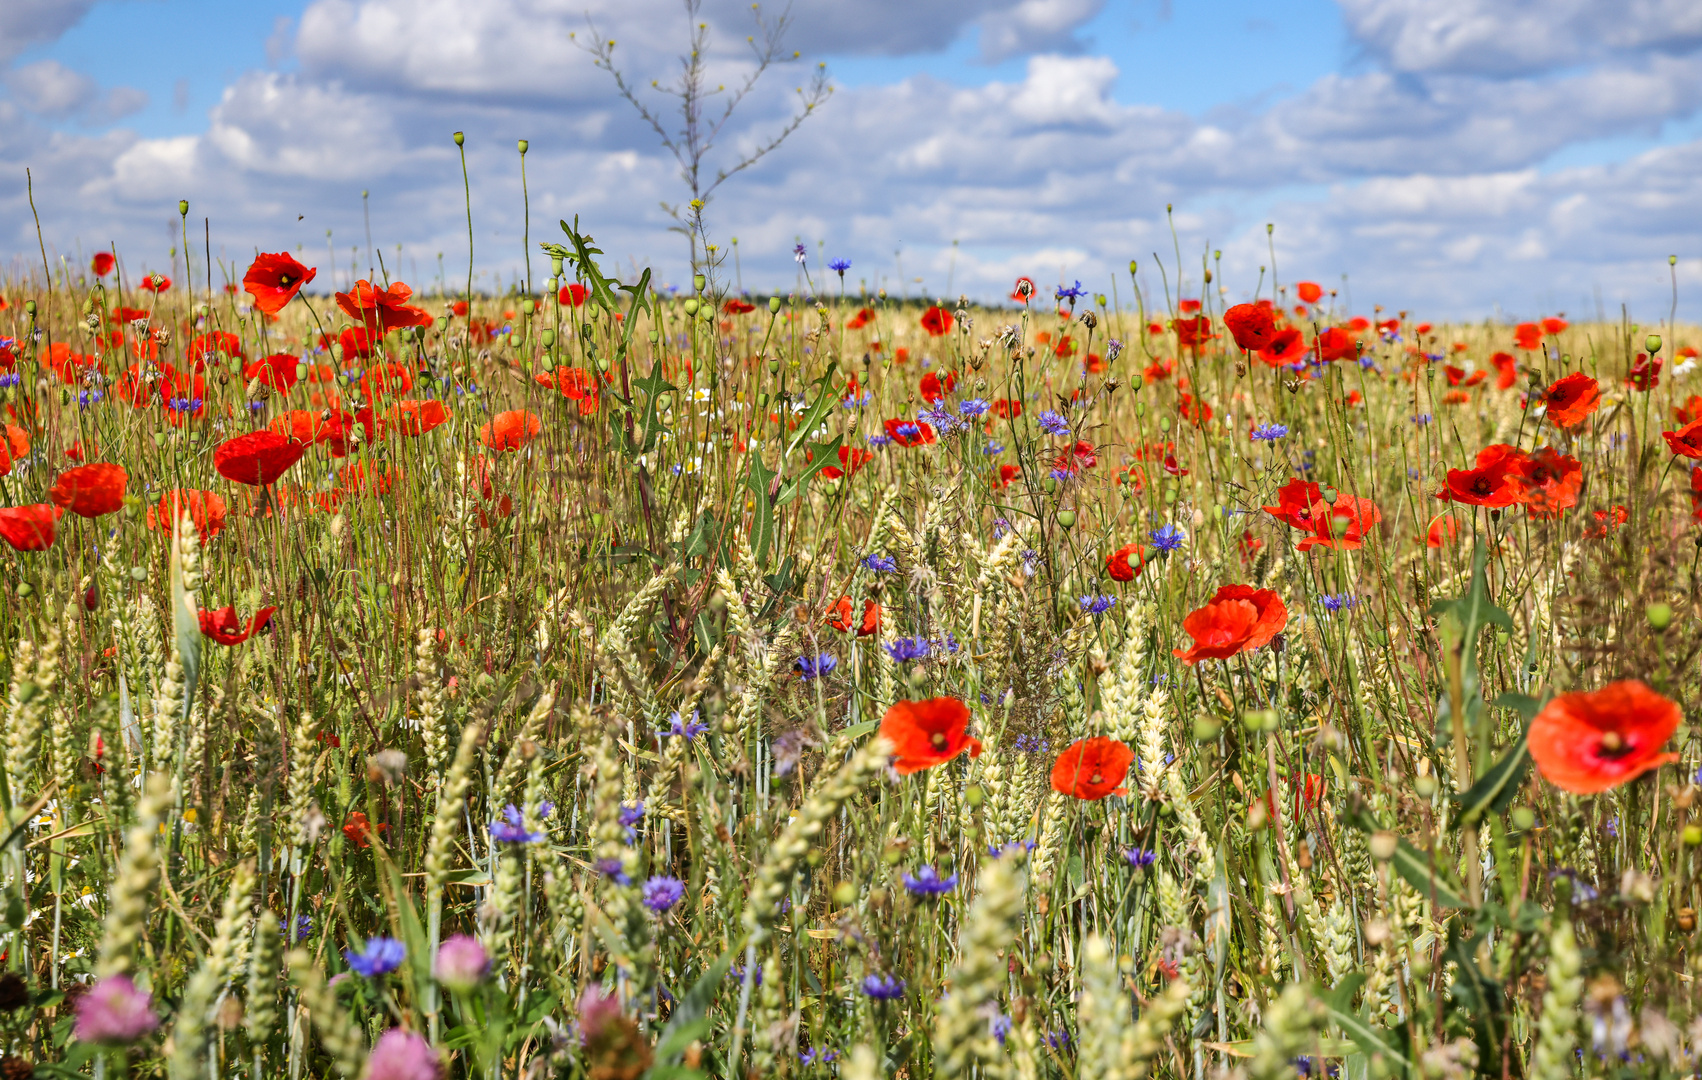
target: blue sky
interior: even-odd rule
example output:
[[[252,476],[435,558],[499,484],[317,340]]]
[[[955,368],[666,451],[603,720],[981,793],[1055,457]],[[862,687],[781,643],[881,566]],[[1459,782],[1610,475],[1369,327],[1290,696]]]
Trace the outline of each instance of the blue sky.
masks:
[[[853,276],[873,287],[1000,297],[1016,273],[1107,285],[1133,259],[1173,263],[1172,222],[1187,271],[1209,247],[1223,251],[1225,295],[1250,294],[1267,259],[1264,223],[1274,220],[1283,275],[1352,283],[1355,302],[1426,311],[1433,317],[1522,316],[1603,304],[1664,305],[1669,252],[1685,277],[1702,278],[1702,76],[1702,5],[1668,0],[1293,0],[1287,3],[1078,0],[797,0],[790,42],[828,65],[837,92],[786,146],[718,192],[705,219],[713,241],[738,236],[742,277],[757,288],[792,284],[791,241],[854,258]],[[570,38],[590,11],[638,82],[668,75],[684,32],[675,0],[75,0],[14,0],[0,9],[0,160],[31,167],[48,244],[68,258],[113,238],[129,265],[167,266],[179,197],[210,218],[216,257],[296,246],[328,263],[326,229],[344,279],[366,256],[360,191],[369,189],[375,243],[421,277],[467,274],[460,166],[446,133],[467,131],[480,285],[507,281],[522,263],[516,137],[528,137],[533,239],[558,217],[578,213],[622,264],[651,263],[669,280],[689,272],[660,203],[681,201],[676,169]],[[798,68],[770,72],[729,128],[722,152],[734,155],[783,121]],[[0,269],[39,255],[21,177],[0,172]],[[734,0],[705,0],[716,79],[739,77],[749,10]]]

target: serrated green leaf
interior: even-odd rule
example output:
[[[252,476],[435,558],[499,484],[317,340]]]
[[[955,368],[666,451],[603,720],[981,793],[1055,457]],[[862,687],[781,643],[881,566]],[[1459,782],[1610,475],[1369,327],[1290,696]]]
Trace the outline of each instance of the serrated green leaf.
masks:
[[[802,471],[783,487],[775,501],[776,506],[783,505],[803,493],[808,483],[824,468],[837,462],[837,452],[843,441],[843,436],[836,436],[832,442],[823,444],[809,444],[813,458]]]
[[[836,370],[836,361],[830,361],[823,375],[813,382],[816,395],[785,448],[783,459],[791,456],[824,421],[838,403],[839,398],[831,383]]]

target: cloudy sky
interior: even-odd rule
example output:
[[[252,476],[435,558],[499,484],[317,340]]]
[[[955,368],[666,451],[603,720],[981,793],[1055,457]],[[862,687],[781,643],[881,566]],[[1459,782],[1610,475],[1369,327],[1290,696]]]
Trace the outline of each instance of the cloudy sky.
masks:
[[[1281,281],[1309,278],[1346,291],[1356,312],[1377,304],[1433,317],[1615,316],[1626,302],[1634,320],[1665,318],[1670,300],[1668,254],[1678,255],[1680,318],[1702,319],[1702,3],[1680,0],[794,0],[785,63],[760,79],[706,159],[706,175],[734,164],[783,125],[817,64],[825,62],[835,92],[788,142],[717,191],[704,218],[712,239],[738,250],[737,276],[748,290],[793,286],[792,245],[805,243],[812,265],[848,257],[847,288],[999,298],[1018,274],[1128,295],[1127,262],[1140,260],[1142,287],[1162,295],[1161,261],[1171,288],[1198,295],[1202,257],[1217,249],[1231,299],[1251,296],[1274,247]],[[651,264],[664,282],[687,277],[687,249],[661,205],[689,197],[677,166],[581,44],[611,38],[623,73],[672,128],[678,121],[650,81],[674,79],[689,30],[679,0],[7,0],[0,4],[0,276],[42,262],[23,175],[28,166],[49,258],[83,262],[93,249],[115,242],[129,272],[170,268],[182,239],[177,200],[190,200],[192,248],[243,265],[255,250],[295,249],[340,285],[373,263],[363,218],[392,272],[422,286],[467,280],[467,225],[460,164],[450,133],[466,131],[475,264],[483,288],[507,282],[523,263],[523,214],[516,139],[526,138],[532,238],[560,238],[556,220],[577,215],[622,268]],[[749,3],[704,0],[711,85],[737,86],[751,73]]]

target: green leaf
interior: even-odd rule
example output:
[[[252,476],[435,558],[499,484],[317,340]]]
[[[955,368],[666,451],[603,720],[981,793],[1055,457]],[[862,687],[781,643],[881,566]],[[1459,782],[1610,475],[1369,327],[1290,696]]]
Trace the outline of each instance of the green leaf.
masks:
[[[774,479],[777,474],[765,467],[759,454],[753,452],[746,483],[753,496],[753,515],[749,538],[758,567],[766,566],[768,549],[775,532],[775,518],[770,496]]]
[[[1424,896],[1431,898],[1437,906],[1469,910],[1473,906],[1462,897],[1460,889],[1443,870],[1433,866],[1431,858],[1403,837],[1399,837],[1391,861],[1397,872]],[[1384,827],[1370,812],[1362,798],[1355,794],[1343,819],[1365,833],[1384,831]]]
[[[687,993],[676,1002],[668,1023],[660,1034],[655,1051],[655,1059],[658,1066],[677,1064],[692,1041],[698,1038],[713,1025],[706,1017],[707,1010],[724,983],[735,956],[735,948],[730,948],[722,953],[698,979]]]
[[[776,500],[776,506],[783,505],[802,494],[808,483],[824,468],[837,462],[837,453],[843,441],[843,436],[836,436],[832,442],[811,444],[809,448],[813,457],[803,470],[782,488]]]
[[[1489,813],[1502,813],[1516,796],[1531,763],[1528,747],[1528,727],[1494,766],[1475,782],[1470,789],[1453,797],[1459,808],[1454,825],[1458,827],[1475,826]]]
[[[826,419],[840,400],[831,384],[836,368],[836,361],[830,361],[823,375],[813,382],[817,394],[785,448],[783,460],[797,450],[805,441]]]

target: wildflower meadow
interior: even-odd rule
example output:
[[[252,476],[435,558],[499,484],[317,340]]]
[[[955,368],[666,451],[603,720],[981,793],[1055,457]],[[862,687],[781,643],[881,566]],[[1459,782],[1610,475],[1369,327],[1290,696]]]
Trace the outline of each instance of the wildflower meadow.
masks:
[[[1358,310],[1310,279],[1223,280],[1182,252],[1094,285],[1019,278],[1002,304],[871,294],[799,246],[795,289],[744,293],[694,205],[695,278],[675,292],[600,250],[587,222],[532,232],[529,271],[498,293],[402,281],[382,266],[346,283],[284,251],[172,278],[113,250],[0,282],[0,555],[6,832],[0,848],[0,1075],[521,1080],[728,1077],[1247,1078],[1679,1077],[1699,1070],[1698,819],[1702,398],[1694,330],[1656,312],[1605,322],[1431,324],[1420,313]]]

